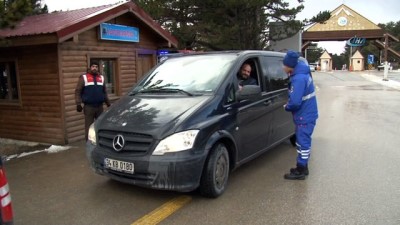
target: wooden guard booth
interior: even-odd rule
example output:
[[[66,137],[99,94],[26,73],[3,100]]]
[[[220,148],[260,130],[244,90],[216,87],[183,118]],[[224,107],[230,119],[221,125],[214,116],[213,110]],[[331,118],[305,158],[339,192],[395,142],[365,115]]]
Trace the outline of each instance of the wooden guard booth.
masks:
[[[321,56],[319,60],[320,68],[321,71],[331,71],[332,69],[332,64],[333,64],[331,55],[325,50]]]
[[[353,55],[350,60],[351,60],[351,64],[350,65],[352,66],[351,70],[354,71],[363,71],[364,69],[364,58],[360,51],[358,49]]]
[[[55,144],[66,144],[84,139],[84,120],[83,113],[76,112],[74,93],[79,76],[87,71],[90,61],[94,59],[100,61],[100,71],[105,77],[111,103],[125,94],[136,84],[143,74],[156,64],[157,49],[177,46],[177,40],[134,3],[130,2],[116,4],[62,12],[56,12],[28,17],[23,20],[13,29],[0,30],[0,75],[1,80],[0,99],[0,137],[21,140]],[[113,39],[111,34],[126,36],[131,40]],[[118,27],[123,27],[121,31]]]

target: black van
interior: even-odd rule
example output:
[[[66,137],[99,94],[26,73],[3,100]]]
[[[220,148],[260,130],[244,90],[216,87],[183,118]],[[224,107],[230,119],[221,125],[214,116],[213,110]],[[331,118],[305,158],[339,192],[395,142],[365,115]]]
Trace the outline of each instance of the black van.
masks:
[[[226,188],[229,172],[254,158],[288,138],[294,134],[294,127],[290,113],[285,112],[283,106],[287,101],[288,76],[283,70],[282,64],[284,53],[264,51],[231,51],[183,55],[165,60],[152,69],[131,91],[110,107],[90,128],[87,146],[87,155],[93,169],[98,173],[119,181],[151,188],[187,192],[199,188],[203,196],[216,197],[222,194]],[[251,76],[257,81],[257,85],[244,86],[239,92],[238,73],[243,63],[249,63],[252,67]]]

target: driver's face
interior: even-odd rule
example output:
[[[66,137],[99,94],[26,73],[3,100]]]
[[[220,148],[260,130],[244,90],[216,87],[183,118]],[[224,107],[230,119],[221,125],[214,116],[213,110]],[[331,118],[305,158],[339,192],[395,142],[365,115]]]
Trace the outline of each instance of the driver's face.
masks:
[[[244,65],[243,67],[242,65],[241,72],[241,76],[245,79],[246,79],[250,76],[251,72],[251,67],[248,65]]]

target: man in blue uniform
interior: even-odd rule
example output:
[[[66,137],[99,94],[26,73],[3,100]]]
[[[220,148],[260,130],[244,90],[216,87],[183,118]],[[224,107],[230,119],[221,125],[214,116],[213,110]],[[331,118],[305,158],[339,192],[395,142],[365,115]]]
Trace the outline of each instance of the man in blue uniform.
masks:
[[[315,89],[309,67],[306,63],[299,61],[299,54],[292,51],[288,51],[283,61],[283,66],[286,73],[290,76],[289,95],[288,102],[284,106],[286,111],[292,112],[294,123],[296,127],[295,131],[297,150],[297,167],[290,169],[290,172],[284,175],[284,179],[295,180],[304,180],[309,173],[308,166],[308,162],[311,152],[311,137],[318,117],[318,113]]]

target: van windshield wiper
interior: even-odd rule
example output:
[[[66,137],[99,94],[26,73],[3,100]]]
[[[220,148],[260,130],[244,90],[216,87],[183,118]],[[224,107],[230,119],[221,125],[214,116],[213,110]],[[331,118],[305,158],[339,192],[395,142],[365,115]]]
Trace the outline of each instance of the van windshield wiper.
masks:
[[[176,88],[161,88],[160,90],[164,91],[175,92],[183,93],[189,96],[192,96],[195,95],[190,92],[186,91],[182,89]]]
[[[131,96],[139,93],[151,93],[168,92],[172,92],[177,93],[175,92],[183,93],[189,96],[194,96],[194,94],[190,92],[186,91],[182,89],[174,88],[151,88],[147,89],[143,89],[135,92],[133,92],[130,94]]]
[[[144,93],[155,93],[159,92],[159,89],[142,89],[138,91],[134,91],[129,94],[129,96],[133,96],[137,94]]]

